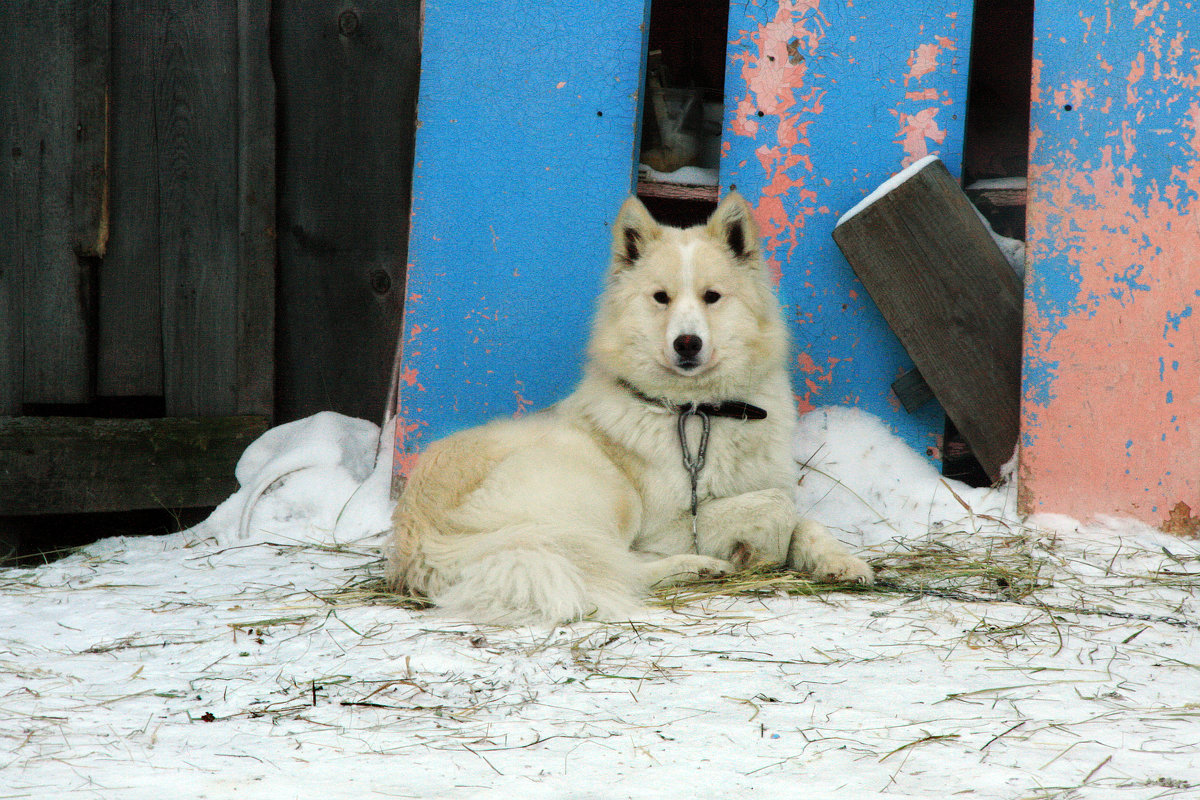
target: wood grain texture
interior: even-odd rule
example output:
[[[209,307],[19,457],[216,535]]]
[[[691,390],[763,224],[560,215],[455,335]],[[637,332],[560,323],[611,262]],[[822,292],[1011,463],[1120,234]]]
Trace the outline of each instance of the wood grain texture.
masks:
[[[1022,299],[1019,281],[943,163],[934,161],[888,194],[834,229],[833,237],[890,326],[992,480],[999,479],[1001,466],[1011,458],[1017,441],[1019,419]]]
[[[156,69],[163,40],[163,21],[159,3],[148,0],[126,0],[113,6],[112,41],[110,184],[110,236],[98,282],[98,342],[97,393],[103,396],[162,396],[163,370],[159,224],[160,173],[155,104]]]
[[[274,344],[276,251],[275,92],[270,57],[270,0],[238,0],[237,66],[238,118],[238,244],[236,404],[237,413],[272,416],[274,408]]]
[[[6,104],[0,149],[5,167],[0,173],[0,268],[4,273],[4,325],[0,347],[0,374],[6,375],[0,394],[0,407],[13,412],[23,403],[80,403],[89,399],[91,377],[88,349],[90,292],[89,269],[75,255],[70,229],[72,185],[71,172],[75,156],[75,21],[72,3],[48,4],[21,0],[0,5],[0,28],[5,32],[0,61],[0,93]]]
[[[238,243],[237,164],[237,8],[219,0],[171,4],[162,16],[162,37],[156,65],[154,104],[160,195],[158,235],[161,249],[163,384],[167,415],[222,415],[236,411]]]
[[[128,510],[153,507],[174,508],[198,507],[218,504],[237,488],[233,470],[243,450],[268,427],[264,417],[239,416],[198,419],[119,420],[51,417],[0,417],[0,516]]]
[[[71,175],[72,244],[75,251],[80,256],[99,257],[105,254],[108,232],[108,196],[107,177],[109,134],[108,123],[109,78],[111,45],[110,36],[111,0],[74,0],[74,153]]]
[[[304,0],[275,4],[272,23],[278,98],[279,240],[277,411],[282,422],[326,409],[375,420],[382,419],[399,327],[406,264],[414,131],[412,125],[419,66],[419,2],[364,0],[351,7],[338,0]]]
[[[165,397],[168,415],[225,415],[237,411],[240,265],[243,255],[239,208],[239,30],[237,8],[218,2],[164,4],[135,0],[114,6],[111,238],[99,289],[99,392],[105,396],[144,395]]]

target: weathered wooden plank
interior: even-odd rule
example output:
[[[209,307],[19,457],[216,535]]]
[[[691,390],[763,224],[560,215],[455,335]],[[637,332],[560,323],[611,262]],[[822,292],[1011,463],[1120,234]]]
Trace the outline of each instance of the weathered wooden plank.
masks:
[[[237,413],[272,416],[274,400],[274,333],[276,249],[275,244],[275,91],[270,59],[270,0],[238,0],[238,191],[238,226],[239,238],[237,304]]]
[[[5,321],[21,322],[5,329],[6,342],[2,347],[6,380],[0,403],[14,410],[18,400],[24,403],[79,403],[88,400],[91,380],[88,349],[90,285],[88,268],[77,259],[71,242],[70,220],[75,131],[74,78],[75,54],[73,5],[69,3],[49,4],[23,0],[0,5],[0,25],[5,35],[0,57],[0,86],[6,109],[1,151],[6,164],[0,183],[4,212],[0,215],[1,269],[8,274]]]
[[[98,284],[97,393],[102,396],[162,396],[163,388],[162,311],[158,227],[160,223],[160,181],[155,95],[165,35],[165,18],[161,3],[154,0],[123,0],[112,7],[110,194],[110,235]]]
[[[328,409],[371,419],[382,418],[397,338],[405,272],[414,129],[413,116],[419,67],[419,1],[365,0],[350,6],[339,0],[307,0],[276,4],[272,20],[279,109],[279,173],[278,410],[281,421]],[[485,160],[489,144],[479,140],[463,146]],[[459,44],[464,51],[474,49],[464,37]]]
[[[21,256],[23,239],[16,212],[19,206],[22,183],[19,119],[16,113],[5,113],[0,120],[0,203],[6,211],[0,215],[0,415],[14,414],[20,411],[22,395],[23,347],[24,329],[21,279],[24,269],[18,269],[18,260]],[[14,62],[16,49],[8,46],[9,39],[5,37],[0,55],[0,97],[18,98],[19,74]],[[0,6],[0,28],[10,30],[14,6]]]
[[[794,376],[802,409],[831,404],[852,404],[881,417],[919,452],[933,451],[943,431],[944,415],[935,402],[910,415],[901,410],[889,387],[912,363],[829,237],[838,216],[890,176],[929,153],[937,154],[956,173],[962,155],[973,1],[965,0],[855,0],[851,3],[810,0],[752,0],[730,4],[725,130],[721,167],[721,185],[738,189],[755,208],[769,264],[779,277],[779,294],[792,322],[792,336],[800,353]]]
[[[1194,531],[1200,508],[1200,392],[1200,100],[1200,52],[1195,44],[1200,23],[1194,3],[1134,3],[1101,0],[1086,12],[1065,0],[1038,0],[1036,7],[1029,174],[1028,247],[1020,497],[1023,511],[1067,514],[1082,519],[1100,515],[1132,516],[1177,532]]]
[[[236,71],[238,46],[236,6],[221,0],[168,4],[155,80],[156,157],[160,183],[158,232],[161,250],[163,385],[167,415],[221,415],[235,412],[237,375],[239,224],[237,142],[238,95]]]
[[[956,182],[941,162],[935,159],[834,229],[833,237],[871,297],[953,422],[969,443],[990,478],[998,480],[1002,466],[1012,457],[1018,436],[1022,315],[1021,287],[1016,275],[990,236]]]
[[[81,256],[99,257],[104,255],[108,233],[108,207],[107,174],[109,75],[110,57],[110,0],[74,0],[74,154],[71,175],[72,242],[75,252]]]
[[[244,449],[267,428],[268,422],[263,416],[131,420],[49,417],[0,417],[0,516],[127,510],[158,507],[179,508],[216,505],[237,488],[233,470]]]

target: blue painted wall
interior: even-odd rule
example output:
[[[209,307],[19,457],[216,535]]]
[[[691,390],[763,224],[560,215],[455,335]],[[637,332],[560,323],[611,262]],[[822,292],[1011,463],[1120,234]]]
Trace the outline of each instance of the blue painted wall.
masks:
[[[429,0],[425,2],[422,65],[399,402],[398,464],[403,468],[424,443],[490,418],[545,407],[569,391],[579,377],[592,306],[608,259],[610,223],[634,185],[646,8],[624,0],[592,0],[548,6],[533,2],[478,3],[459,0]]]
[[[935,401],[911,416],[903,411],[889,387],[912,363],[830,237],[839,216],[893,174],[927,154],[937,154],[955,176],[961,167],[973,3],[968,0],[896,2],[892,0],[764,0],[732,4],[726,84],[726,132],[721,174],[723,188],[735,185],[755,206],[780,283],[780,294],[792,317],[792,330],[798,352],[795,385],[802,408],[835,404],[856,405],[884,418],[902,437],[923,453],[939,445],[944,413]]]
[[[399,398],[398,467],[404,471],[424,443],[491,418],[544,407],[569,391],[578,378],[593,304],[608,257],[610,223],[634,183],[647,6],[626,0],[556,4],[552,15],[539,3],[474,4],[455,0],[429,0],[425,6],[421,87]],[[830,238],[837,216],[908,162],[937,152],[955,173],[961,160],[971,2],[785,0],[731,4],[722,184],[737,186],[755,205],[794,325],[797,393],[801,406],[854,403],[882,416],[921,450],[937,444],[943,417],[935,402],[914,417],[903,413],[889,386],[910,363]]]

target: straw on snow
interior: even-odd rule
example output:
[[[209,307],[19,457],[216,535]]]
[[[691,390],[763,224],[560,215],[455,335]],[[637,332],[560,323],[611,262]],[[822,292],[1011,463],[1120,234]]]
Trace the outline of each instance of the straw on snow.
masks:
[[[553,797],[557,769],[629,770],[631,749],[669,764],[694,737],[693,724],[716,720],[730,753],[705,752],[714,791],[767,785],[803,768],[807,781],[832,792],[846,782],[918,796],[947,788],[946,764],[969,770],[979,797],[1166,796],[1193,791],[1200,778],[1185,756],[1121,757],[1125,749],[1150,742],[1164,753],[1186,753],[1200,710],[1190,695],[1166,690],[1197,672],[1194,649],[1200,558],[1194,546],[1141,531],[1068,532],[1016,520],[1004,491],[972,490],[925,474],[875,434],[824,436],[867,420],[834,412],[810,418],[797,447],[810,466],[801,493],[848,538],[867,553],[881,578],[879,587],[823,586],[791,573],[761,569],[661,590],[645,619],[580,624],[547,631],[485,628],[448,620],[383,590],[380,538],[333,509],[312,526],[288,522],[291,492],[309,492],[315,481],[286,480],[264,494],[254,540],[215,548],[204,530],[169,538],[153,561],[145,558],[146,542],[102,542],[46,569],[0,571],[9,650],[0,657],[0,737],[18,760],[0,760],[8,793],[36,795],[50,784],[100,793],[118,763],[121,777],[171,767],[204,780],[259,780],[230,761],[234,732],[256,743],[239,758],[319,779],[323,753],[336,754],[325,787],[347,786],[357,770],[390,753],[405,756],[405,770],[382,770],[372,781],[405,780],[428,773],[428,784],[392,785],[391,793],[424,796],[448,774],[473,785],[538,790],[524,775],[537,774]],[[74,608],[103,597],[142,613],[132,625],[88,628],[68,616],[28,637],[12,625],[33,609]],[[857,468],[871,458],[911,481],[901,488],[864,480]],[[222,730],[231,744],[196,745],[179,761],[181,730]],[[80,682],[97,659],[133,677]],[[132,731],[117,711],[132,708],[143,715]],[[914,668],[940,676],[940,682],[912,682]],[[984,786],[989,769],[1012,784]],[[790,747],[762,746],[774,730]],[[274,795],[292,792],[277,776]],[[831,780],[850,764],[853,776]]]

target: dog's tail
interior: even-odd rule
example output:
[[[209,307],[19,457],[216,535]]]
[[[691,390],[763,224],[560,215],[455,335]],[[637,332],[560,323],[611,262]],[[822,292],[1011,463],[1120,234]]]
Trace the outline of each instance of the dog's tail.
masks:
[[[397,546],[407,539],[411,546],[401,555],[399,547],[392,555],[391,573],[403,577],[407,588],[425,593],[448,614],[487,624],[517,625],[522,624],[549,625],[585,618],[626,619],[640,608],[640,598],[646,589],[645,573],[636,557],[605,531],[575,525],[568,532],[542,522],[525,521],[484,533],[445,534],[424,532],[418,537],[405,538],[398,527]]]

